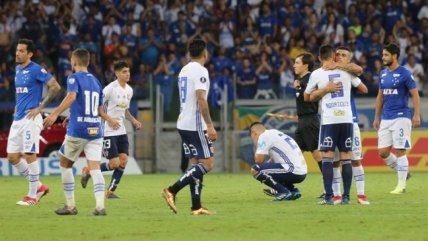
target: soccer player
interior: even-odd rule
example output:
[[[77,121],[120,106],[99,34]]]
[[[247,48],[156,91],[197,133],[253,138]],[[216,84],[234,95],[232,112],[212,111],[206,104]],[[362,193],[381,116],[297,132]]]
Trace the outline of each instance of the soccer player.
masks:
[[[357,203],[364,205],[368,205],[370,204],[365,195],[365,187],[364,170],[361,162],[362,158],[362,151],[360,131],[358,123],[359,121],[358,114],[355,103],[355,92],[357,89],[362,93],[368,93],[368,89],[361,81],[357,88],[352,88],[351,93],[351,104],[353,119],[353,131],[352,154],[352,172],[355,180],[357,195]],[[339,68],[357,76],[362,74],[363,69],[359,66],[351,63],[352,54],[349,48],[343,46],[336,48],[335,59],[336,64],[335,68]],[[342,199],[340,188],[341,173],[339,172],[340,162],[333,162],[333,202],[341,203]],[[337,150],[335,154],[338,154]]]
[[[273,129],[267,130],[261,122],[253,122],[250,127],[250,134],[254,144],[256,146],[255,159],[256,164],[252,166],[251,171],[254,178],[273,189],[277,192],[276,196],[273,201],[295,200],[301,197],[301,193],[293,184],[300,183],[305,179],[307,172],[307,166],[303,154],[298,145],[291,137],[277,130]],[[270,157],[269,161],[265,162],[265,155]]]
[[[319,56],[322,66],[311,74],[310,79],[304,94],[305,101],[316,101],[322,98],[321,103],[322,116],[321,121],[319,147],[322,154],[322,169],[324,188],[326,193],[325,198],[318,204],[334,204],[332,200],[333,193],[332,189],[333,173],[333,164],[334,152],[337,146],[340,152],[340,159],[342,165],[344,184],[344,193],[342,203],[349,203],[349,195],[352,179],[352,172],[351,159],[353,123],[351,106],[350,102],[351,86],[358,86],[361,80],[345,71],[339,69],[327,70],[326,67],[334,62],[334,58],[335,52],[333,47],[329,45],[320,46]]]
[[[87,50],[78,48],[72,52],[71,59],[71,63],[74,73],[68,76],[67,81],[67,94],[60,105],[55,109],[53,113],[46,117],[43,125],[48,126],[52,125],[61,113],[70,108],[69,122],[65,139],[59,151],[60,155],[60,161],[61,175],[64,193],[66,198],[66,205],[62,208],[55,210],[55,213],[59,215],[76,215],[77,211],[74,194],[75,184],[72,167],[82,151],[84,151],[93,180],[94,192],[96,202],[96,206],[93,215],[106,215],[104,204],[104,195],[105,183],[104,178],[100,170],[100,164],[103,142],[101,120],[100,113],[103,113],[102,103],[102,89],[101,85],[96,77],[89,73],[87,68],[90,60],[90,55]]]
[[[203,184],[203,176],[212,170],[214,163],[212,141],[216,141],[217,135],[212,122],[209,111],[207,100],[210,85],[209,74],[207,70],[203,65],[208,61],[208,54],[205,41],[199,38],[195,38],[189,44],[188,50],[191,60],[191,62],[184,66],[180,72],[178,77],[178,81],[180,101],[180,114],[178,118],[177,125],[178,131],[181,137],[185,151],[185,155],[190,158],[193,165],[188,171],[171,186],[163,189],[163,196],[171,210],[175,213],[177,213],[175,198],[178,192],[188,184],[190,187],[192,203],[191,212],[192,215],[208,215],[212,213],[205,208],[201,206],[201,195]]]
[[[114,170],[110,183],[105,196],[107,198],[120,198],[114,192],[119,184],[128,160],[129,148],[128,136],[125,128],[124,119],[128,119],[135,126],[136,130],[141,128],[141,123],[132,116],[132,114],[128,110],[133,93],[133,89],[126,83],[130,81],[130,67],[128,63],[124,61],[119,61],[114,64],[114,69],[117,80],[113,81],[103,89],[103,103],[107,115],[101,117],[107,120],[104,124],[104,138],[103,153],[109,161],[101,164],[101,171],[104,172]],[[81,182],[83,188],[86,188],[90,175],[90,170],[88,167],[84,167],[82,171]]]
[[[411,148],[411,133],[412,127],[417,128],[420,124],[420,99],[416,85],[412,75],[408,70],[398,64],[400,49],[396,44],[389,44],[383,47],[382,60],[386,68],[382,70],[380,74],[379,89],[376,101],[376,108],[373,126],[378,132],[378,148],[380,157],[384,160],[387,165],[397,171],[398,183],[395,189],[389,193],[393,194],[401,194],[405,192],[409,163],[406,154],[406,149]],[[414,110],[413,117],[408,106],[408,99],[409,93],[412,97]],[[390,152],[393,147],[396,154]],[[382,111],[382,118],[379,117]]]
[[[25,39],[20,39],[16,48],[16,63],[18,64],[15,71],[16,103],[14,120],[10,129],[7,145],[7,158],[17,169],[19,173],[25,177],[29,182],[29,190],[26,196],[22,200],[17,202],[16,205],[28,206],[37,204],[40,199],[49,192],[48,186],[42,184],[39,180],[40,167],[37,159],[37,155],[39,151],[39,145],[40,133],[43,128],[43,120],[40,112],[47,104],[53,100],[60,90],[60,87],[56,80],[43,68],[39,65],[31,61],[31,59],[35,51],[35,45],[31,40]],[[47,85],[48,89],[46,97],[42,100],[43,85]],[[22,154],[25,160],[21,160],[21,154]]]

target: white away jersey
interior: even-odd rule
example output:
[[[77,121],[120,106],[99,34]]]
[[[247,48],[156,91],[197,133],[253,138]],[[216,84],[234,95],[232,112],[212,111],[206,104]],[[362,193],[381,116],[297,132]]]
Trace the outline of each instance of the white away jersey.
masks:
[[[179,74],[178,79],[178,84],[180,100],[180,114],[178,118],[177,124],[177,128],[181,130],[189,130],[193,131],[200,130],[206,130],[207,128],[205,121],[200,113],[196,95],[196,90],[206,90],[205,99],[207,99],[208,94],[210,86],[210,83],[208,71],[205,67],[198,63],[194,62],[190,62],[182,68]]]
[[[307,166],[303,154],[298,145],[291,137],[275,129],[270,129],[272,130],[267,130],[259,136],[256,153],[257,154],[269,155],[271,159],[274,163],[282,164],[283,167],[290,172],[299,175],[307,174]]]
[[[321,120],[322,124],[352,123],[353,123],[353,118],[351,104],[351,86],[357,87],[362,82],[359,78],[348,73],[348,72],[341,70],[325,70],[320,68],[312,72],[305,93],[309,94],[318,89],[324,88],[331,81],[340,84],[342,88],[340,91],[326,94],[322,98],[320,102],[321,108]]]
[[[129,108],[130,102],[133,94],[133,90],[128,84],[123,88],[119,83],[117,79],[106,86],[103,90],[104,101],[103,103],[104,107],[104,111],[111,117],[115,119],[119,120],[120,126],[119,128],[115,130],[109,125],[107,121],[104,121],[104,136],[116,136],[126,134],[125,123],[124,125],[125,115],[125,111]]]

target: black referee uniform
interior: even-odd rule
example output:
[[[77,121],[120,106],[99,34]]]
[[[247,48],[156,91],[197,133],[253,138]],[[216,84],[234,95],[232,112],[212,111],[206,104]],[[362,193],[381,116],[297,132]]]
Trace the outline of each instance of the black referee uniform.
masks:
[[[302,151],[309,151],[311,152],[318,149],[319,134],[320,126],[320,119],[318,113],[318,102],[304,102],[304,92],[307,86],[309,79],[311,73],[308,73],[300,79],[300,87],[296,88],[296,104],[298,119],[298,126],[295,132],[295,136],[294,138],[297,143]]]

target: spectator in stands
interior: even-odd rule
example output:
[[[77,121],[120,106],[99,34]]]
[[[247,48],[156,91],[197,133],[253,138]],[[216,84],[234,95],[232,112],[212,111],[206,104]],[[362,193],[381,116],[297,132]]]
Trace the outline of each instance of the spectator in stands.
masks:
[[[238,97],[241,99],[251,99],[254,97],[256,90],[256,75],[253,66],[251,65],[251,61],[249,57],[244,57],[243,62],[243,69],[239,72],[237,74],[237,89]]]
[[[159,54],[159,59],[157,67],[155,68],[153,72],[155,83],[160,86],[163,97],[164,105],[163,105],[165,113],[169,113],[171,109],[171,105],[173,90],[173,86],[174,74],[173,76],[175,70],[172,71],[171,66],[167,61],[167,59],[164,53]]]
[[[257,99],[276,99],[277,97],[273,90],[273,80],[272,76],[273,70],[272,66],[268,59],[268,53],[264,51],[260,53],[259,60],[257,63],[256,75],[257,91],[254,98]]]
[[[413,76],[414,80],[416,83],[416,87],[418,90],[420,96],[423,96],[423,92],[424,88],[426,85],[426,76],[425,76],[423,67],[421,64],[417,63],[415,55],[411,54],[412,55],[408,55],[408,63],[403,66],[410,71]]]

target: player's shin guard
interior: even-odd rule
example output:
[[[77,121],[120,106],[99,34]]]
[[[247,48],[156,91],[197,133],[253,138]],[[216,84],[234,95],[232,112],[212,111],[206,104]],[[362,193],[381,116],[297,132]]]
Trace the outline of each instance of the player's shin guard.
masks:
[[[16,165],[14,165],[17,169],[20,174],[20,175],[24,176],[28,181],[29,170],[29,167],[28,163],[24,160],[20,160]]]
[[[181,189],[192,182],[193,182],[193,178],[201,179],[203,175],[204,175],[208,172],[204,165],[201,163],[195,165],[191,168],[178,180],[177,180],[175,184],[169,187],[170,192],[174,193],[174,194],[178,193]]]
[[[351,160],[349,159],[345,160],[341,160],[342,166],[342,174],[344,191],[343,195],[349,197],[351,185],[352,185],[352,181],[353,177],[352,172],[352,167]]]
[[[66,201],[66,205],[69,207],[75,207],[75,201],[74,197],[75,183],[72,168],[65,168],[61,167],[61,177],[63,186],[63,190],[65,195]]]
[[[365,175],[364,170],[362,165],[356,167],[352,167],[353,174],[355,181],[356,185],[356,189],[357,195],[365,195]]]
[[[36,160],[28,165],[29,169],[28,175],[29,185],[29,191],[27,195],[28,196],[34,198],[36,197],[36,195],[39,185],[39,171],[40,173],[39,166],[39,162]]]
[[[105,182],[104,178],[101,172],[101,170],[91,170],[90,172],[93,182],[93,186],[94,194],[96,202],[96,209],[99,210],[103,209],[104,207],[104,198]]]
[[[397,170],[397,157],[392,153],[390,153],[390,154],[387,158],[383,159],[388,166],[392,169]]]
[[[322,162],[322,167],[323,181],[325,192],[326,192],[325,199],[329,199],[332,197],[333,193],[332,187],[333,177],[333,158],[331,158],[323,157]]]
[[[193,210],[197,210],[201,208],[201,195],[203,184],[203,176],[200,178],[199,179],[194,177],[192,182],[189,184],[190,188],[192,202],[192,206],[191,209]]]
[[[403,189],[406,187],[406,177],[407,179],[408,169],[409,163],[406,155],[404,155],[402,156],[397,158],[397,166],[398,182],[398,186]]]
[[[108,190],[112,191],[113,192],[115,191],[120,182],[121,178],[122,177],[124,172],[124,168],[119,166],[119,167],[114,170],[111,180]]]
[[[342,176],[338,167],[333,167],[333,185],[332,183],[333,195],[336,196],[341,196],[341,192],[340,188]]]

